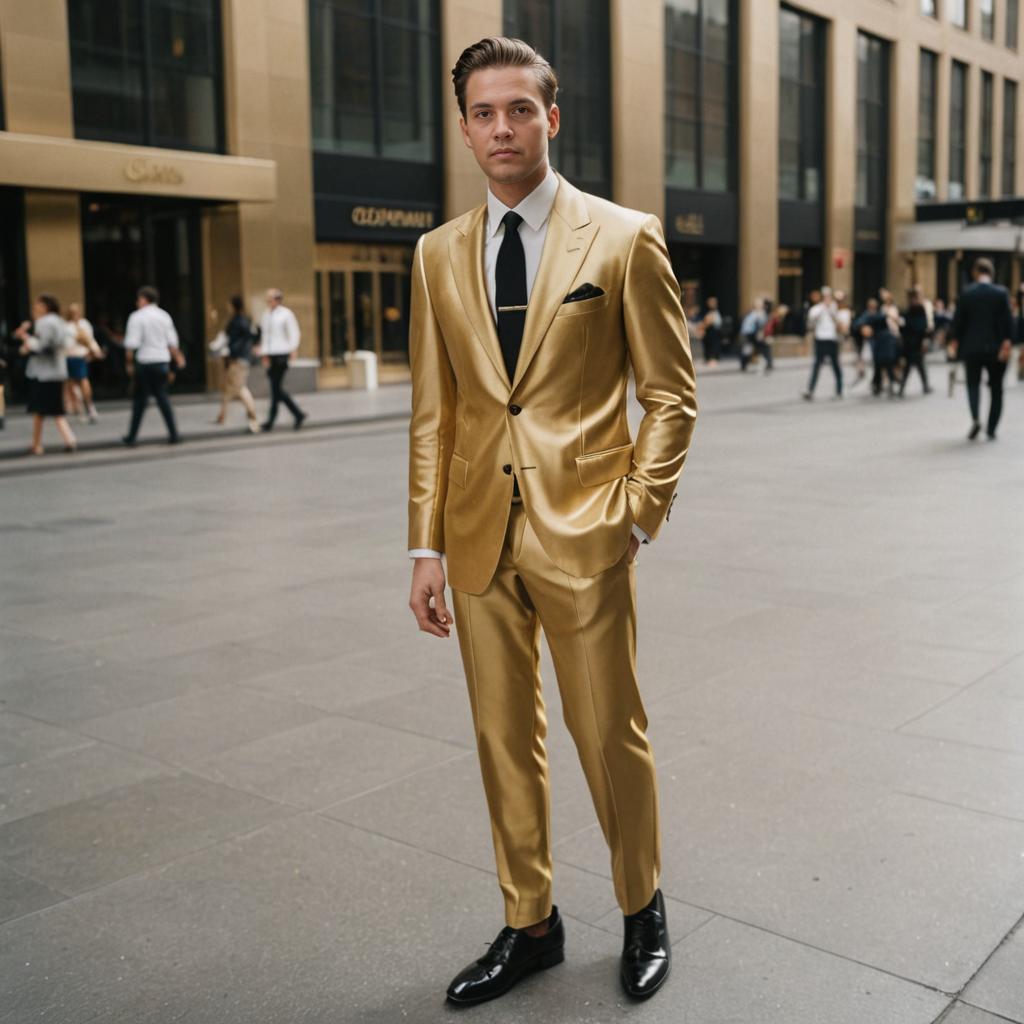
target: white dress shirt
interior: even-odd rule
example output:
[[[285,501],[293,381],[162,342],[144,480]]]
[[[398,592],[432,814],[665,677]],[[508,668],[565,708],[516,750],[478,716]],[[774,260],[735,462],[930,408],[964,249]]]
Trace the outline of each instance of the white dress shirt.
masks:
[[[505,231],[502,218],[512,210],[524,219],[518,230],[525,254],[527,302],[531,294],[541,260],[549,222],[559,184],[555,171],[549,166],[545,179],[514,208],[508,207],[488,189],[487,198],[487,220],[485,230],[484,264],[485,282],[492,315],[497,320],[496,297],[496,264]],[[441,552],[429,549],[413,549],[409,551],[409,557],[441,557]],[[633,532],[641,542],[649,541],[649,536],[634,523]]]
[[[289,355],[298,349],[301,336],[297,319],[290,309],[281,304],[273,309],[268,309],[263,315],[261,322],[261,336],[259,344],[262,355],[267,356]]]
[[[135,352],[135,361],[140,364],[168,363],[171,358],[170,349],[179,347],[179,339],[171,317],[167,312],[157,305],[149,303],[131,313],[127,321],[124,348]]]
[[[838,340],[836,323],[837,307],[832,303],[827,303],[823,301],[812,307],[808,313],[808,321],[812,328],[815,340],[826,341]]]

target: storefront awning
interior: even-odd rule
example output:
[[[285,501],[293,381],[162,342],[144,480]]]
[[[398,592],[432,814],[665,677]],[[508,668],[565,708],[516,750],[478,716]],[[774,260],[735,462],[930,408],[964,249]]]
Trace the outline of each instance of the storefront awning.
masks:
[[[895,229],[896,250],[903,252],[933,252],[966,250],[970,251],[1013,252],[1024,252],[1024,226],[1011,223],[990,223],[970,225],[962,221],[950,220],[896,224]]]
[[[276,163],[269,160],[143,147],[0,131],[0,185],[84,192],[164,196],[232,202],[270,202],[276,198]]]

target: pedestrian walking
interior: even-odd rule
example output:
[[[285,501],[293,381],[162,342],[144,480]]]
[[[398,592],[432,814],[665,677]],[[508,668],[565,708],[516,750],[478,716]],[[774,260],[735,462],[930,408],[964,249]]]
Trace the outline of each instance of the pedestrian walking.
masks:
[[[565,713],[611,854],[611,872],[625,932],[618,974],[628,996],[643,1000],[659,990],[669,974],[672,953],[661,890],[657,782],[636,675],[636,556],[643,539],[655,539],[668,514],[697,417],[695,376],[680,298],[659,219],[581,192],[549,167],[548,146],[560,126],[553,69],[527,43],[489,37],[464,50],[453,71],[462,134],[489,182],[485,203],[420,238],[412,278],[409,552],[414,559],[410,604],[421,631],[448,638],[453,624],[445,602],[446,572],[472,706],[506,925],[488,951],[459,972],[446,992],[451,1003],[470,1004],[501,996],[526,975],[564,960],[565,923],[553,901],[549,790],[539,644],[542,629],[552,653]],[[645,412],[634,441],[626,415],[630,372]],[[565,342],[579,338],[594,358],[570,357]],[[455,905],[450,899],[438,927],[450,927]]]
[[[171,317],[159,304],[159,294],[156,288],[144,285],[137,292],[136,310],[128,317],[124,341],[127,373],[134,378],[133,406],[128,434],[121,439],[128,446],[135,445],[142,419],[151,397],[155,400],[163,418],[168,432],[168,444],[178,444],[180,439],[168,392],[170,366],[172,362],[179,369],[185,366],[185,359],[181,352],[177,333]]]
[[[219,425],[225,425],[229,403],[236,400],[242,404],[246,412],[249,432],[257,433],[261,430],[254,401],[247,384],[254,348],[260,336],[260,329],[255,327],[245,311],[242,297],[236,295],[231,298],[229,304],[231,316],[224,329],[226,344],[224,355],[225,360],[221,407],[215,423]]]
[[[96,423],[98,419],[89,374],[89,363],[103,358],[104,353],[96,341],[91,323],[84,318],[79,302],[68,303],[65,316],[65,322],[69,337],[68,347],[66,351],[68,378],[65,385],[65,404],[68,413],[78,415],[81,422]]]
[[[908,294],[908,307],[903,318],[902,337],[904,366],[898,394],[902,398],[905,393],[911,370],[916,369],[921,379],[924,394],[930,394],[932,390],[929,383],[925,361],[928,341],[934,334],[934,314],[932,303],[926,298],[920,285],[915,285]]]
[[[895,397],[899,383],[898,364],[901,346],[900,340],[903,318],[893,300],[891,292],[883,287],[879,292],[878,310],[870,320],[872,354],[873,358],[872,394],[877,397],[885,390],[889,397]]]
[[[59,302],[53,295],[44,293],[38,296],[33,305],[34,324],[26,321],[14,332],[21,342],[20,353],[29,356],[26,373],[29,385],[28,412],[33,416],[30,454],[40,456],[44,454],[42,435],[44,420],[52,417],[63,442],[65,451],[72,452],[77,449],[77,441],[65,417],[64,398],[64,384],[67,379],[66,350],[68,346],[68,335],[64,322],[59,314]]]
[[[808,401],[812,400],[821,366],[827,359],[831,364],[835,379],[836,397],[841,399],[843,382],[839,358],[838,307],[830,287],[824,285],[820,292],[820,301],[811,307],[807,315],[807,325],[809,330],[813,332],[814,344],[814,362],[808,386],[801,396]]]
[[[760,296],[754,300],[749,312],[744,316],[740,326],[740,369],[745,373],[755,354],[762,353],[766,360],[766,372],[770,372],[772,365],[770,347],[764,343],[764,331],[768,321],[767,300]]]
[[[265,367],[270,387],[271,399],[267,419],[262,425],[262,431],[272,431],[277,416],[279,404],[283,403],[293,416],[295,430],[300,429],[308,415],[294,401],[284,387],[284,378],[299,346],[301,338],[299,324],[292,310],[283,305],[283,296],[280,289],[272,288],[266,294],[266,311],[262,316],[259,349]]]
[[[981,430],[980,407],[980,384],[984,372],[991,393],[986,435],[994,441],[1002,410],[1003,382],[1012,349],[1012,314],[1007,289],[993,282],[994,267],[989,259],[982,257],[975,260],[972,270],[973,283],[959,295],[951,331],[953,351],[964,363],[970,412],[972,420],[968,438],[975,441]]]
[[[702,318],[703,334],[703,352],[705,364],[709,367],[717,366],[721,358],[723,329],[723,322],[716,297],[712,296],[707,299],[705,312]]]
[[[866,361],[863,354],[865,346],[870,346],[870,342],[873,332],[874,319],[878,312],[878,299],[870,296],[865,304],[865,308],[860,315],[853,320],[851,326],[851,339],[855,356],[856,377],[853,386],[859,384],[866,376]]]

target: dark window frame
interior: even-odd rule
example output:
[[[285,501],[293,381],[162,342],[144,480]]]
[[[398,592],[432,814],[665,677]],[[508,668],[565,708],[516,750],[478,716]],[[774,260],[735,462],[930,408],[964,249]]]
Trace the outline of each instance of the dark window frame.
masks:
[[[995,37],[996,7],[995,0],[978,0],[978,5],[979,25],[981,38],[986,41],[993,41]],[[988,10],[985,9],[986,2],[989,6]]]
[[[951,61],[949,97],[949,142],[947,184],[947,195],[950,200],[965,198],[966,188],[966,132],[968,101],[968,65],[956,60]],[[959,98],[956,94],[956,83],[959,78],[960,86]],[[960,191],[953,195],[953,185],[959,185]],[[960,171],[955,177],[955,170]]]
[[[939,62],[939,54],[922,47],[919,51],[916,181],[915,190],[919,201],[936,198],[937,139],[938,117],[937,90]],[[924,180],[931,182],[930,194],[921,186]]]
[[[139,26],[141,46],[137,53],[70,38],[71,90],[74,131],[77,138],[197,152],[226,153],[225,87],[224,74],[223,30],[221,4],[215,0],[210,0],[207,41],[212,61],[212,70],[204,76],[213,82],[214,145],[210,146],[191,144],[184,138],[158,134],[155,126],[153,80],[155,71],[178,73],[182,70],[161,59],[154,51],[152,0],[127,0],[134,6]],[[79,119],[80,104],[76,102],[75,71],[76,57],[115,57],[127,66],[137,69],[141,86],[140,107],[142,129],[138,132],[110,131],[109,126],[83,124]],[[74,20],[68,11],[69,29],[73,31]]]
[[[780,60],[779,179],[779,199],[823,203],[826,185],[825,134],[825,98],[824,63],[827,23],[822,19],[798,9],[783,5],[779,8],[779,17],[795,17],[801,24],[799,35],[800,58],[797,62],[796,74],[787,74],[786,63]],[[786,135],[781,110],[781,87],[784,80],[799,87],[799,98],[796,131]],[[782,190],[782,148],[785,143],[797,144],[798,158],[796,168],[797,186],[795,195]],[[805,76],[804,46],[808,28],[811,39],[811,64],[814,76]],[[808,174],[812,169],[817,171],[817,194],[809,197]],[[817,130],[813,135],[806,130],[809,120],[816,122]]]
[[[888,201],[889,183],[889,117],[891,54],[889,42],[864,31],[857,31],[857,103],[858,107],[856,153],[855,208],[884,210]],[[878,54],[878,63],[872,70],[879,78],[881,96],[871,96],[871,83],[866,80],[866,63],[862,58],[862,44],[866,47],[871,61],[871,53]],[[864,136],[859,128],[869,125],[881,125],[880,146]]]
[[[1002,135],[1003,141],[1001,167],[1001,192],[1004,197],[1016,195],[1016,161],[1018,102],[1018,83],[1011,79],[1003,78],[1003,120]]]
[[[599,126],[603,136],[599,142],[601,175],[595,179],[583,173],[580,152],[572,146],[596,132],[599,127],[577,119],[576,123],[565,122],[551,147],[551,163],[567,177],[585,189],[610,198],[613,188],[613,138],[611,82],[611,29],[609,4],[597,4],[600,21],[597,25],[599,66],[586,84],[597,87],[582,92],[580,99],[589,100],[605,111]],[[569,3],[582,3],[582,10],[592,11],[594,6],[585,0],[541,0],[549,9],[535,13],[546,14],[546,28],[551,45],[545,48],[543,41],[525,38],[530,34],[522,30],[530,13],[513,0],[504,0],[502,22],[505,35],[527,39],[551,63],[557,73],[563,72],[568,61],[563,59],[563,30],[564,6]],[[585,76],[567,77],[559,85],[559,94],[575,99],[574,86],[578,87]],[[561,109],[564,102],[556,100]]]
[[[666,61],[665,88],[665,132],[666,136],[665,173],[665,187],[733,194],[737,190],[738,172],[738,54],[737,25],[738,5],[736,0],[726,0],[728,40],[725,59],[708,54],[704,41],[708,23],[707,0],[695,0],[697,7],[697,39],[690,45],[676,41],[670,25],[673,9],[669,2],[664,5]],[[673,128],[679,125],[689,126],[695,131],[695,181],[685,183],[671,176],[676,151],[671,148]],[[707,130],[709,126],[723,130],[726,144],[724,188],[708,185]],[[710,63],[720,67],[726,84],[725,120],[720,122],[709,121],[706,114],[709,98],[703,86],[707,80],[706,68]],[[672,74],[675,54],[684,54],[695,61],[696,69],[696,91],[692,93],[681,84],[674,82]],[[681,97],[692,98],[694,115],[689,117],[674,114],[674,101]],[[710,97],[710,103],[718,102],[720,98]]]
[[[978,164],[979,175],[978,192],[979,198],[991,198],[993,194],[993,151],[995,78],[991,72],[982,71],[979,93],[979,141]]]
[[[311,120],[311,143],[314,151],[338,156],[390,160],[415,166],[436,164],[440,159],[442,144],[442,113],[439,88],[432,88],[428,97],[417,87],[413,89],[417,105],[417,124],[428,141],[429,149],[418,159],[386,153],[384,136],[385,116],[385,76],[381,73],[385,65],[385,38],[389,29],[399,29],[416,33],[418,43],[427,40],[432,66],[429,70],[428,79],[432,85],[439,80],[441,61],[441,13],[439,0],[429,0],[430,23],[426,28],[418,21],[389,15],[385,11],[384,0],[366,0],[367,9],[360,11],[339,9],[331,0],[309,0]],[[313,66],[318,50],[312,37],[317,22],[316,13],[318,8],[330,8],[346,18],[358,18],[367,24],[371,40],[371,58],[370,83],[373,132],[372,153],[356,148],[345,148],[343,139],[334,138],[335,145],[329,145],[327,139],[317,134],[314,117],[318,99],[312,93],[315,77]],[[343,104],[335,94],[330,108],[335,111]]]

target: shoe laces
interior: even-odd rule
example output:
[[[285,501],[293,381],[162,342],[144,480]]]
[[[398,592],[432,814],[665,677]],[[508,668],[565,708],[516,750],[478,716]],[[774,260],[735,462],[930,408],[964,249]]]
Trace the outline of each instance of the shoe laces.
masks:
[[[514,942],[518,931],[510,926],[505,926],[498,935],[494,941],[490,943],[487,952],[481,961],[492,962],[506,960],[510,957]]]
[[[654,911],[644,911],[626,918],[625,933],[625,944],[626,952],[639,955],[641,948],[651,953],[656,952],[661,946],[659,923],[659,915]]]

